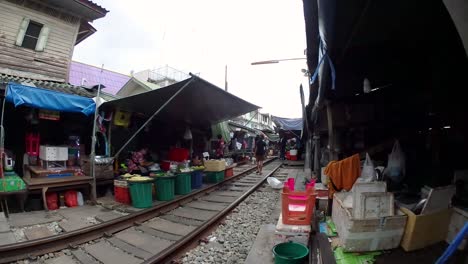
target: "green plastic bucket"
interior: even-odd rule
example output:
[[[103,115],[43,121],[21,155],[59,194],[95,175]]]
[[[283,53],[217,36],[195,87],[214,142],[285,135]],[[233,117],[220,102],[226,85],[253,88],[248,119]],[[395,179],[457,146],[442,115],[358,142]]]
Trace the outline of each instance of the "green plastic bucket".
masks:
[[[191,192],[191,174],[189,173],[179,173],[181,174],[177,174],[175,180],[175,194],[179,195],[183,195],[187,194]]]
[[[133,207],[138,208],[147,208],[152,207],[152,186],[153,182],[152,180],[150,181],[136,182],[128,181],[131,198]]]
[[[309,253],[309,251],[307,247],[301,244],[293,242],[282,243],[277,245],[273,247],[273,251],[275,258],[275,264],[303,264],[306,258]]]
[[[206,178],[207,182],[212,183],[218,183],[224,180],[224,171],[219,171],[221,172],[206,172]]]
[[[169,201],[174,199],[174,185],[175,177],[173,176],[163,176],[159,177],[155,177],[156,193],[156,199],[159,201]]]

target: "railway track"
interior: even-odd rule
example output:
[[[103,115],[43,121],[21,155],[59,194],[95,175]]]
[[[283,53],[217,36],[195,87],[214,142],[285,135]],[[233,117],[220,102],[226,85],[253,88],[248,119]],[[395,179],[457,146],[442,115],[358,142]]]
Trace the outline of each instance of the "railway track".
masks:
[[[167,263],[198,243],[199,239],[210,233],[224,218],[232,210],[260,186],[271,175],[282,165],[279,161],[269,160],[265,167],[264,175],[257,175],[253,173],[256,168],[251,168],[222,182],[211,185],[205,188],[148,209],[96,225],[49,237],[4,246],[0,246],[0,263],[7,263],[24,259],[33,259],[45,254],[59,251],[65,249],[69,249],[74,258],[65,259],[66,263],[120,263]]]

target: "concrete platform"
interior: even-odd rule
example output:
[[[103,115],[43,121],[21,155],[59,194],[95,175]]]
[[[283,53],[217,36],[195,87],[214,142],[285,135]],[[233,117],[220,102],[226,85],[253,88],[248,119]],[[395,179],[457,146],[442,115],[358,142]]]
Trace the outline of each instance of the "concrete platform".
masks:
[[[141,260],[107,243],[107,242],[102,241],[95,244],[85,246],[86,252],[99,261],[105,264],[136,264],[141,263]]]
[[[157,254],[172,244],[172,242],[167,240],[160,239],[147,234],[136,230],[132,228],[123,231],[116,234],[115,237],[123,241],[136,247],[151,253],[155,256]]]
[[[46,227],[42,226],[43,227],[37,227],[24,230],[24,234],[28,240],[32,240],[46,237],[55,235],[55,234]]]
[[[181,217],[169,214],[165,214],[165,215],[160,216],[160,218],[176,223],[177,223],[190,226],[199,226],[203,224],[205,222],[203,221],[192,219]]]
[[[5,233],[0,233],[0,246],[2,245],[6,245],[15,243],[17,242],[15,237],[13,233],[11,232],[3,232]]]
[[[206,210],[211,211],[220,211],[226,208],[227,206],[227,204],[219,203],[204,201],[193,201],[195,202],[191,202],[184,205],[184,207],[189,207],[193,208]]]
[[[153,256],[152,254],[148,252],[125,242],[115,237],[113,237],[106,240],[114,246],[134,256],[145,260]],[[82,263],[86,263],[88,262],[84,262]]]
[[[233,202],[239,198],[237,197],[224,196],[214,195],[210,195],[212,194],[205,196],[201,198],[201,200],[206,201],[218,203],[227,203],[229,204]]]
[[[169,213],[169,214],[173,215],[190,219],[193,219],[201,221],[206,221],[212,218],[217,212],[202,210],[186,207],[182,207],[174,210]]]
[[[169,233],[180,236],[184,236],[188,234],[196,228],[194,227],[172,222],[161,218],[157,218],[157,219],[152,220],[145,223],[148,227],[164,232]]]
[[[81,264],[73,259],[72,257],[64,255],[65,256],[56,257],[58,258],[49,259],[44,262],[46,264]]]
[[[269,224],[265,225],[262,225],[257,235],[257,237],[246,259],[245,264],[273,264],[274,260],[273,256],[272,249],[274,245],[274,233],[276,228],[274,224]]]
[[[3,214],[4,213],[0,213],[0,233],[9,232],[10,230],[10,226],[8,222],[8,221]]]
[[[11,227],[23,227],[37,225],[45,224],[53,222],[60,221],[63,217],[55,212],[33,211],[34,212],[29,212],[10,214],[9,221]]]

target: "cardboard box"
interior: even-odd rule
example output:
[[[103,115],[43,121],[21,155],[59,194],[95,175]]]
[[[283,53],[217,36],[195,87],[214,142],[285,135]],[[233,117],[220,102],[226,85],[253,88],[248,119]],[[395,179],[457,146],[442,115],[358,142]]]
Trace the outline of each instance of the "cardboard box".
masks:
[[[440,211],[421,215],[416,215],[408,209],[402,207],[401,210],[408,216],[408,220],[406,226],[403,238],[401,242],[401,247],[406,251],[411,251],[424,248],[424,247],[446,240],[449,223],[452,212],[452,209],[444,209]]]

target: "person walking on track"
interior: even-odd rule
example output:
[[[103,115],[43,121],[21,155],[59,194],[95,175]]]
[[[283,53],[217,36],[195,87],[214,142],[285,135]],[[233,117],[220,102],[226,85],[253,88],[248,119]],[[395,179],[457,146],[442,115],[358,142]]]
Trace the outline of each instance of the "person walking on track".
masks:
[[[262,174],[263,162],[265,156],[266,148],[266,144],[263,139],[264,139],[263,135],[262,134],[256,142],[255,147],[255,156],[257,164],[257,174]]]

